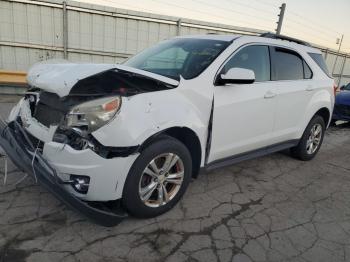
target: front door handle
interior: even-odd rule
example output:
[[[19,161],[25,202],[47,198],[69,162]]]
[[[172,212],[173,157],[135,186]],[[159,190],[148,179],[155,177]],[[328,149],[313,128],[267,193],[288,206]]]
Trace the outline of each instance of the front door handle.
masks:
[[[265,93],[264,98],[267,99],[272,98],[276,96],[276,93],[272,92],[273,91],[269,91]]]

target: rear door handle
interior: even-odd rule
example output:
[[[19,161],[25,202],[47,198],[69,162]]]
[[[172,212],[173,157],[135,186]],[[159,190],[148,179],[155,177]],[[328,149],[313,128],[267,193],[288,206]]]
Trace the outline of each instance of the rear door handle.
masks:
[[[272,98],[276,96],[276,93],[272,92],[273,91],[269,91],[265,93],[264,98],[267,99]]]

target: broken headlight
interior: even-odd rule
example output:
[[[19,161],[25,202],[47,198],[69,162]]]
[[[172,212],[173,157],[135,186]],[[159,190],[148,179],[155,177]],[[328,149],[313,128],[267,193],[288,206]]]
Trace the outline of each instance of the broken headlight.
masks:
[[[66,115],[65,120],[65,128],[77,128],[85,130],[90,133],[98,129],[106,124],[114,118],[120,108],[121,104],[121,97],[108,97],[106,98],[102,98],[86,102],[78,105],[72,108],[70,112]]]

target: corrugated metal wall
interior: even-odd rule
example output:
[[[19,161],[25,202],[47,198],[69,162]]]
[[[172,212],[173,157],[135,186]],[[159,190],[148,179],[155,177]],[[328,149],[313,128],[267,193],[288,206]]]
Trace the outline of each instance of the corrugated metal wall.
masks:
[[[198,21],[173,17],[151,14],[88,4],[71,1],[67,1],[67,32],[63,27],[64,11],[62,1],[52,0],[48,1],[24,0],[0,0],[0,68],[10,70],[26,70],[36,62],[52,58],[64,58],[64,38],[66,33],[68,39],[67,50],[67,58],[72,61],[81,62],[118,63],[143,49],[160,41],[177,35],[218,33],[223,34],[241,33],[246,34],[259,34],[263,31],[248,28],[244,28],[212,23],[206,23]],[[344,62],[344,55],[339,56],[333,72],[333,68],[336,58],[335,50],[323,50],[329,68],[337,79],[342,74],[341,84],[350,82],[350,57]]]

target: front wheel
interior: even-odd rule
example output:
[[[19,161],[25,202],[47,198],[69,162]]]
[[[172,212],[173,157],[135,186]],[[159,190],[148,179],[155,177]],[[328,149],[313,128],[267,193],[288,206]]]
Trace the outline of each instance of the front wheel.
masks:
[[[192,172],[192,163],[191,156],[186,146],[179,141],[169,136],[163,136],[143,150],[133,165],[129,172],[123,191],[123,204],[129,213],[137,217],[155,217],[171,209],[180,199],[185,192],[190,181]]]
[[[300,138],[299,144],[295,147],[290,150],[293,156],[301,160],[306,161],[313,159],[319,150],[322,144],[324,136],[325,130],[325,124],[324,120],[321,116],[317,115],[312,118],[310,122],[306,128],[301,139]]]

